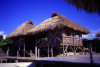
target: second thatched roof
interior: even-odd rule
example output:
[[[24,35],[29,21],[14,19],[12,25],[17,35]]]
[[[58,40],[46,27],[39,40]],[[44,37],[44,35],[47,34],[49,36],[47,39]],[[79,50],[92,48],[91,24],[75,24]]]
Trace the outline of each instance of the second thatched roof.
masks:
[[[96,37],[100,37],[100,30],[96,35]]]
[[[84,34],[86,34],[90,33],[90,31],[84,27],[68,19],[64,16],[60,14],[53,12],[52,13],[52,14],[51,18],[48,19],[44,21],[40,24],[37,26],[33,28],[29,31],[27,32],[30,34],[34,34],[32,35],[41,33],[46,32],[51,30],[55,30],[57,28],[58,29],[65,28],[69,28],[74,30],[75,31],[80,32]]]
[[[33,28],[34,27],[35,27],[32,22],[32,20],[28,21],[24,23],[20,26],[18,27],[6,37],[9,38],[10,38],[22,35],[26,35],[28,31],[29,30]]]

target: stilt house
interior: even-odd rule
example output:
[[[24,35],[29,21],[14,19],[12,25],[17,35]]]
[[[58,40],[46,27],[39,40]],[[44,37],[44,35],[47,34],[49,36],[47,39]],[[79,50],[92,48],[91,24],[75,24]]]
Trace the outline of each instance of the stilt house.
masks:
[[[64,46],[68,46],[66,47],[70,46],[74,47],[72,46],[83,46],[82,43],[82,34],[87,34],[91,32],[86,28],[82,26],[81,25],[74,22],[68,19],[64,16],[55,12],[51,12],[52,14],[52,16],[48,19],[42,22],[42,23],[35,27],[31,29],[28,33],[29,34],[30,34],[37,37],[37,41],[35,42],[39,42],[40,39],[45,38],[47,39],[48,43],[49,44],[46,44],[47,46],[51,46],[52,47],[56,46],[57,47],[61,45],[63,45],[63,52],[64,50]],[[40,42],[40,44],[42,47],[45,46],[45,45],[45,43],[43,46]],[[35,46],[39,46],[38,44]]]

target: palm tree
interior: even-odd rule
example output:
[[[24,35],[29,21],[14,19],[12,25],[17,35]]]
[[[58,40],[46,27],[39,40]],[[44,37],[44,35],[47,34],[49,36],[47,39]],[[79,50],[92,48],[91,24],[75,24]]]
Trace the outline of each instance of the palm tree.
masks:
[[[69,3],[67,4],[71,4],[75,6],[76,6],[77,9],[80,10],[82,9],[86,11],[87,12],[92,13],[97,12],[100,16],[100,0],[66,0],[65,1]]]

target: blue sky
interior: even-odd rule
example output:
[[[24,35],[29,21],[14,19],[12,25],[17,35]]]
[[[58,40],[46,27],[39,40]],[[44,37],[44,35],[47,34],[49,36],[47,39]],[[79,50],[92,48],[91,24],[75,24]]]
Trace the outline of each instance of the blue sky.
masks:
[[[29,20],[32,20],[34,24],[34,25],[38,25],[39,24],[43,21],[49,18],[51,15],[50,11],[54,11],[65,16],[69,19],[87,28],[91,31],[91,34],[83,36],[83,37],[88,38],[90,39],[94,37],[95,34],[99,31],[100,31],[100,16],[96,13],[91,14],[86,12],[83,10],[79,11],[81,10],[78,11],[75,7],[76,6],[69,5],[63,0],[0,0],[0,34],[4,35],[5,36],[7,35],[15,29],[20,25],[25,22]]]

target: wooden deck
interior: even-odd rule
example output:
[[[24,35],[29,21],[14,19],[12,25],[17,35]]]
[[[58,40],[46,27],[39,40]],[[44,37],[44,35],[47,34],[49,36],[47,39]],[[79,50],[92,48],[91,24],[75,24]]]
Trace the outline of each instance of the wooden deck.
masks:
[[[35,60],[35,58],[33,57],[17,57],[11,56],[7,56],[6,59],[9,60],[14,60],[15,62],[22,61],[28,61],[26,62],[30,61],[31,62]]]

